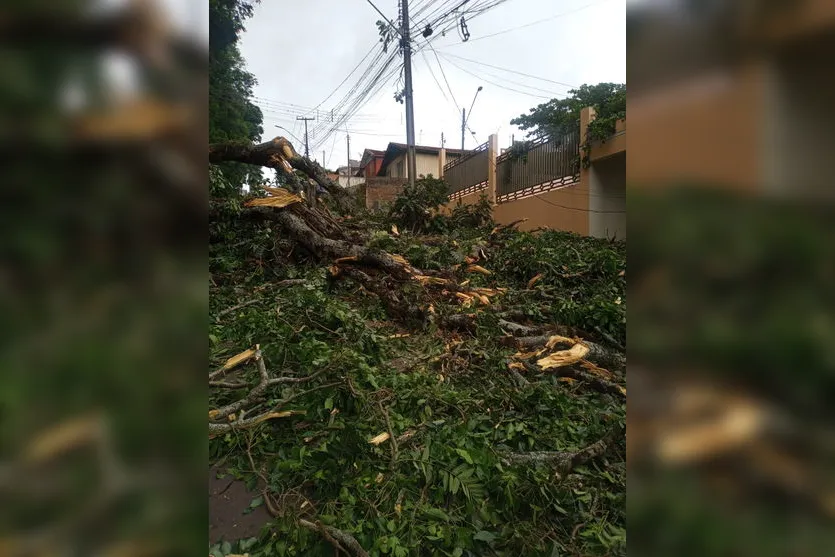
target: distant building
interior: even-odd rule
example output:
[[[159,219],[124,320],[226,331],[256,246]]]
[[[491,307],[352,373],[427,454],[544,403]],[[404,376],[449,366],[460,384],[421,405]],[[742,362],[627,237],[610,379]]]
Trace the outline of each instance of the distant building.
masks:
[[[407,158],[407,145],[400,143],[389,143],[376,176],[404,178],[408,177]],[[415,146],[417,176],[427,176],[431,174],[436,178],[440,175],[439,168],[441,147]],[[445,149],[447,163],[457,159],[467,152],[459,149],[450,149]]]
[[[350,167],[346,166],[339,167],[337,170],[339,186],[346,187],[357,185],[364,182],[364,178],[356,176],[356,171],[360,166],[360,161],[354,160],[349,160]]]
[[[362,158],[354,175],[369,178],[377,176],[383,161],[386,152],[382,150],[365,149]]]

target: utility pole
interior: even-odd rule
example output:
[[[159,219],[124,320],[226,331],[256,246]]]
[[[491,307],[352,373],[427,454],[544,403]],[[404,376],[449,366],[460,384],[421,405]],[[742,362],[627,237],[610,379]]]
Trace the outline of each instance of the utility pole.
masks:
[[[351,170],[350,147],[350,135],[346,133],[347,144],[347,148],[348,168],[348,178],[346,186],[350,185]]]
[[[407,137],[407,153],[409,172],[409,181],[411,186],[415,185],[416,171],[415,140],[412,78],[410,24],[409,18],[408,5],[409,0],[402,0],[401,31],[404,62],[405,92],[406,117]]]
[[[461,150],[463,151],[465,147],[465,138],[466,116],[466,109],[462,109],[462,113],[461,136]]]
[[[325,164],[325,160],[326,152],[327,151],[323,150],[322,165],[323,169],[326,165]]]
[[[305,158],[309,158],[308,130],[308,121],[312,121],[316,118],[308,117],[302,117],[300,116],[295,119],[304,121],[305,131],[305,137],[304,135],[305,143]]]
[[[445,141],[444,134],[442,131],[441,138],[441,146],[443,149],[445,145]]]

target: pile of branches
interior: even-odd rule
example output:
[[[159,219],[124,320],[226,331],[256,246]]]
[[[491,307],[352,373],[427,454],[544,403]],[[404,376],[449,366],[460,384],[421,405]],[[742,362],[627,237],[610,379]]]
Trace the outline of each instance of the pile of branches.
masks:
[[[298,155],[287,139],[280,137],[258,145],[234,144],[209,145],[211,163],[238,162],[275,168],[284,187],[263,187],[265,195],[247,200],[239,218],[267,224],[279,241],[292,244],[292,252],[325,266],[330,283],[350,282],[362,293],[378,299],[390,320],[403,330],[421,333],[431,324],[451,337],[463,334],[476,335],[483,309],[490,308],[489,316],[503,334],[496,344],[518,350],[508,364],[508,373],[522,391],[552,384],[554,379],[575,382],[620,403],[625,399],[625,357],[615,341],[606,343],[572,327],[531,324],[526,314],[501,301],[510,294],[506,288],[479,286],[492,272],[484,267],[492,249],[498,250],[504,234],[519,223],[494,228],[456,264],[421,269],[402,255],[377,246],[368,233],[348,226],[352,219],[341,218],[327,209],[345,207],[349,202],[344,190],[330,180],[318,164]],[[209,385],[221,394],[219,407],[209,412],[209,433],[212,438],[237,430],[248,430],[269,421],[305,413],[292,405],[310,392],[343,385],[356,399],[359,395],[348,377],[322,377],[324,369],[306,375],[289,370],[270,371],[258,344],[227,360],[224,365],[209,374]],[[624,439],[622,425],[617,423],[603,437],[576,451],[502,452],[502,462],[515,466],[549,466],[556,479],[570,475],[575,468],[603,456]],[[361,556],[365,552],[350,534],[314,521],[299,521],[300,526],[316,531],[337,549]],[[383,406],[379,407],[388,431],[369,442],[373,445],[391,440],[393,466],[398,457],[398,444],[408,443],[409,435],[397,435]],[[310,183],[324,191],[325,202],[309,194]],[[219,316],[239,310],[251,302],[245,302],[222,311]],[[263,500],[273,513],[271,497],[266,486]],[[439,307],[457,307],[461,312],[439,311]],[[396,226],[392,226],[392,237],[401,236]],[[454,348],[443,357],[456,358]],[[277,400],[271,396],[279,389],[283,393]],[[319,377],[315,387],[304,388]],[[528,285],[529,292],[536,281],[536,277]],[[253,461],[253,471],[260,474]]]

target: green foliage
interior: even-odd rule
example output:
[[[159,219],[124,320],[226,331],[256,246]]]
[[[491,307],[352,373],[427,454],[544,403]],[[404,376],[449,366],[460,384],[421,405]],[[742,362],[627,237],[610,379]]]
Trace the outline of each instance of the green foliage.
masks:
[[[263,116],[261,110],[251,101],[256,80],[254,76],[245,69],[245,63],[238,47],[239,34],[244,30],[244,21],[253,15],[254,7],[260,0],[209,0],[210,36],[209,113],[209,142],[240,141],[249,142],[259,140],[263,131]],[[221,192],[213,191],[212,195],[236,195],[244,184],[254,185],[261,181],[260,169],[237,163],[219,165],[225,175],[230,191]]]
[[[446,202],[448,195],[448,186],[443,180],[434,178],[430,175],[416,180],[414,186],[408,183],[392,205],[389,215],[390,219],[401,228],[415,231],[420,230],[426,230],[433,216],[433,211]]]
[[[614,133],[616,121],[626,117],[626,84],[600,83],[595,85],[585,85],[569,91],[569,96],[563,99],[553,99],[530,110],[529,114],[522,115],[512,120],[511,124],[519,126],[523,130],[528,130],[528,137],[542,137],[555,138],[579,131],[581,109],[592,106],[596,112],[596,117],[589,126],[586,141],[583,146],[584,153],[583,160],[587,165],[591,142],[598,140],[604,140]]]
[[[443,180],[433,178],[431,174],[416,180],[414,187],[407,184],[403,191],[396,199],[389,212],[388,218],[401,229],[441,234],[460,228],[478,228],[492,224],[492,208],[486,197],[482,196],[477,204],[457,205],[448,216],[439,211],[440,207],[448,202],[448,186]]]
[[[580,328],[593,333],[602,331],[624,343],[626,334],[626,242],[615,242],[558,231],[544,231],[538,234],[514,232],[506,235],[498,252],[494,254],[491,268],[501,282],[523,289],[534,276],[541,275],[534,287],[537,297],[546,296],[550,304],[543,310],[537,310],[540,317],[549,321]],[[527,294],[520,294],[519,303],[528,303]]]
[[[273,421],[259,429],[212,440],[211,459],[222,457],[248,481],[255,482],[244,448],[249,446],[257,465],[264,465],[277,503],[284,495],[301,493],[315,505],[315,519],[351,533],[374,556],[458,555],[545,556],[560,554],[595,556],[625,555],[625,473],[623,441],[609,459],[578,468],[570,478],[558,483],[547,466],[507,467],[499,456],[505,451],[576,450],[602,437],[614,421],[625,419],[625,405],[588,389],[569,388],[552,378],[520,390],[505,370],[514,350],[496,341],[502,334],[492,313],[481,312],[476,329],[463,345],[453,347],[454,336],[432,328],[398,339],[399,326],[387,320],[376,299],[359,293],[351,282],[328,282],[324,269],[299,265],[287,268],[307,283],[283,289],[270,289],[271,281],[291,275],[271,275],[244,261],[269,245],[268,235],[249,230],[247,242],[227,252],[228,266],[211,295],[211,370],[245,346],[260,343],[270,369],[307,374],[323,371],[322,376],[303,388],[268,393],[266,403],[306,389],[338,384],[299,396],[288,409],[306,411],[304,417]],[[491,276],[467,275],[475,284],[507,286],[506,307],[528,311],[532,320],[591,324],[599,322],[615,335],[622,335],[625,306],[614,303],[617,296],[624,297],[625,246],[556,232],[536,235],[509,230],[495,236],[486,265],[495,273]],[[423,269],[448,269],[485,242],[491,227],[447,227],[443,235],[391,234],[389,221],[368,219],[369,246],[401,254]],[[245,549],[252,557],[333,555],[333,548],[317,534],[298,527],[296,517],[305,512],[293,506]],[[367,440],[389,429],[379,405],[384,407],[395,436],[412,435],[400,441],[396,458],[389,441],[374,447]],[[218,318],[219,312],[255,295],[259,302]],[[437,300],[439,315],[461,311],[457,303]],[[556,295],[574,304],[570,310],[554,306],[546,297]],[[213,392],[212,406],[230,402],[233,393]],[[532,291],[525,293],[527,281],[539,272],[545,275]],[[458,211],[461,222],[471,218],[477,207]],[[215,554],[234,552],[240,546],[214,547]],[[244,376],[255,382],[258,372],[249,368]],[[585,278],[562,277],[584,271]]]
[[[511,124],[528,131],[528,137],[559,137],[579,130],[580,111],[586,107],[594,107],[599,117],[608,118],[611,114],[623,112],[625,116],[625,94],[626,88],[625,84],[605,83],[600,83],[595,85],[585,85],[569,91],[569,96],[563,99],[553,99],[530,110],[528,114],[523,115],[511,120]]]

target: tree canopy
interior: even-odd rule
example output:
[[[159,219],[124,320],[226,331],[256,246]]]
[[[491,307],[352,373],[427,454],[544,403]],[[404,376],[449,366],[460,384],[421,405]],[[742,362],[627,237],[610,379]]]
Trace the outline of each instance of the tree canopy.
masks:
[[[244,21],[253,15],[254,7],[261,0],[209,0],[210,19],[209,142],[234,141],[258,142],[263,132],[263,116],[260,108],[252,102],[253,88],[257,82],[253,74],[246,70],[245,63],[238,47],[239,35],[244,29]],[[249,167],[235,163],[221,165],[226,184],[237,191],[245,184],[258,182],[261,178],[260,172]]]
[[[597,113],[596,126],[614,129],[614,121],[626,116],[626,84],[607,83],[592,85],[587,84],[569,91],[569,96],[563,99],[553,99],[530,110],[528,114],[524,114],[512,120],[511,123],[528,132],[528,138],[550,137],[561,136],[579,129],[580,111],[587,106],[594,107]]]

